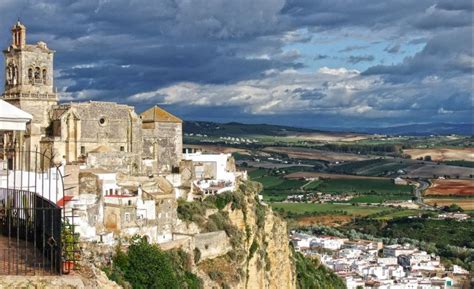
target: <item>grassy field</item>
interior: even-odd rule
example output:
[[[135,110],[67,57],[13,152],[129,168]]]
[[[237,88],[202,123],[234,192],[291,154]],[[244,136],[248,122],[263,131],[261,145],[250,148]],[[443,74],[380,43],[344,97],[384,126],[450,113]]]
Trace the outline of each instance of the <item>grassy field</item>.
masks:
[[[465,167],[474,168],[474,161],[466,161],[460,160],[457,160],[453,161],[444,161],[443,163],[448,165],[457,166]]]
[[[392,182],[392,180],[386,179],[382,179],[378,180],[374,179],[327,179],[329,180],[324,180],[318,187],[314,188],[319,191],[331,193],[342,193],[346,192],[363,193],[391,194],[411,194],[412,190],[412,186],[408,185],[397,185]]]
[[[328,213],[332,212],[337,213],[344,212],[349,215],[360,216],[367,216],[373,214],[392,210],[391,208],[385,207],[378,207],[358,206],[339,204],[331,204],[327,203],[323,204],[299,203],[272,203],[272,207],[276,209],[282,209],[288,212],[297,213]]]
[[[405,169],[408,166],[414,163],[412,160],[405,160],[383,159],[372,159],[374,160],[369,160],[347,163],[331,167],[330,170],[331,172],[336,173],[350,174],[372,176],[384,176],[395,173],[399,170]]]
[[[410,209],[399,209],[401,210],[396,210],[388,212],[374,218],[378,220],[390,220],[395,218],[399,218],[412,216],[416,216],[425,211],[420,210]]]
[[[360,196],[357,196],[346,202],[351,203],[383,203],[384,201],[397,200],[409,200],[413,197],[410,195],[364,195]]]
[[[328,178],[311,181],[307,181],[300,179],[287,179],[283,173],[278,174],[271,170],[257,169],[248,173],[252,180],[262,183],[264,188],[263,192],[264,200],[268,202],[281,201],[285,200],[288,195],[293,194],[299,194],[315,192],[322,192],[335,194],[344,193],[352,193],[361,195],[350,202],[361,203],[380,203],[386,200],[409,200],[412,196],[412,186],[408,185],[395,185],[391,179],[385,178]]]

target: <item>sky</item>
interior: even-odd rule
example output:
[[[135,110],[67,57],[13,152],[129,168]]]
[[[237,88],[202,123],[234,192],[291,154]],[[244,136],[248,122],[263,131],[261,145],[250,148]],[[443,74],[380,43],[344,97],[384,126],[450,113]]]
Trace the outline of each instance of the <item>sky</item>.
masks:
[[[0,0],[0,46],[5,49],[11,43],[10,29],[19,17],[27,27],[27,43],[45,41],[55,52],[55,83],[62,102],[97,100],[133,104],[138,112],[157,104],[186,120],[202,120],[222,122],[267,123],[316,128],[340,127],[344,128],[392,126],[419,123],[473,123],[474,59],[473,27],[474,9],[472,0],[345,0],[155,0]]]

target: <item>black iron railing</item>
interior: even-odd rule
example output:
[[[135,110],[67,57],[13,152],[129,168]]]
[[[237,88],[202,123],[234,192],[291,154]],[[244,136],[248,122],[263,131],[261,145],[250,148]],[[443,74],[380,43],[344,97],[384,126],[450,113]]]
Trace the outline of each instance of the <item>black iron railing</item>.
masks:
[[[0,274],[24,275],[51,274],[61,274],[61,208],[51,202],[32,192],[12,189],[0,188],[0,195],[5,197],[3,206],[0,210],[0,221],[1,227],[0,246],[0,263]]]
[[[56,204],[64,197],[63,190],[63,179],[60,167],[53,164],[52,152],[42,153],[35,151],[23,151],[11,148],[0,151],[4,166],[0,170],[1,183],[0,190],[0,275],[55,275],[64,273],[63,263],[75,262],[75,258],[69,258],[76,253],[77,244],[66,244],[62,235],[66,226],[68,233],[74,236],[74,226],[66,221],[65,210]],[[74,243],[77,238],[72,238]],[[66,249],[72,252],[65,252]]]

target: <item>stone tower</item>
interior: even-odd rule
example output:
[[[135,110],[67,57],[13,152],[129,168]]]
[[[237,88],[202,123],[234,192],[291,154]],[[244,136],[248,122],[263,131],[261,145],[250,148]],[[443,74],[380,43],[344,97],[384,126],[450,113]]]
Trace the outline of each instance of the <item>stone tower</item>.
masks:
[[[5,60],[5,90],[2,96],[2,99],[12,104],[29,113],[33,116],[32,122],[28,126],[26,132],[17,136],[17,140],[21,145],[23,150],[35,150],[35,148],[41,149],[40,144],[41,139],[45,134],[46,129],[49,125],[48,111],[53,105],[57,104],[57,97],[53,87],[53,59],[54,51],[49,49],[45,42],[39,42],[33,46],[26,43],[26,27],[19,21],[12,27],[12,44],[3,51]]]

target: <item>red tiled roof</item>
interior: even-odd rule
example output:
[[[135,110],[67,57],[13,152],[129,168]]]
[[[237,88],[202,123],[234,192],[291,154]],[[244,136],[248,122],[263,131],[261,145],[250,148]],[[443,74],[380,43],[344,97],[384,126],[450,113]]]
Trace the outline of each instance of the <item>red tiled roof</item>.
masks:
[[[73,196],[64,196],[64,197],[59,200],[58,200],[56,204],[60,207],[64,207],[67,203],[73,199]]]

